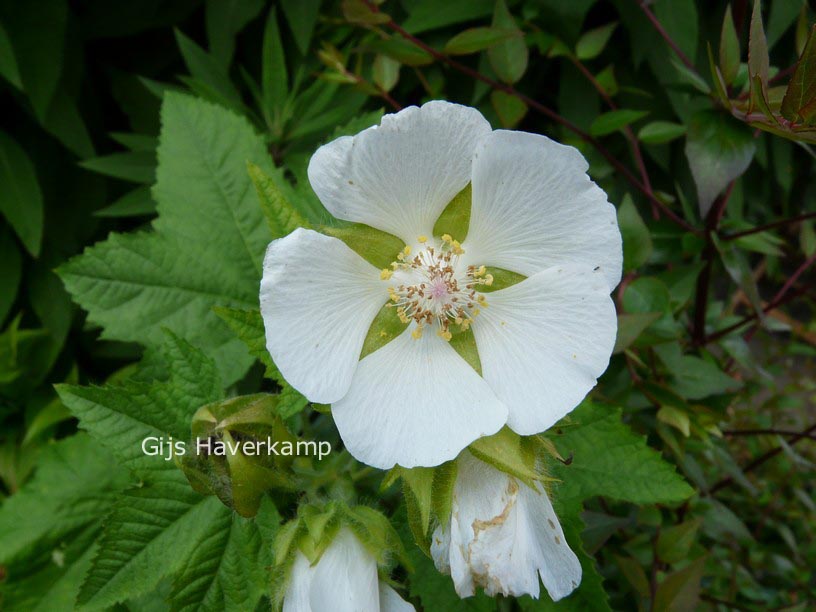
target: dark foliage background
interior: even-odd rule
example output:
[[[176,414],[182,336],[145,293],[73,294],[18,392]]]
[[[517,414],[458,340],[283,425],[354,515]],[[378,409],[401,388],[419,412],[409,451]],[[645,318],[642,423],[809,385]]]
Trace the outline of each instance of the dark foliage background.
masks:
[[[310,221],[324,221],[305,180],[305,165],[317,144],[376,122],[379,114],[437,97],[478,107],[494,125],[541,133],[578,147],[591,162],[590,173],[618,207],[625,252],[625,278],[616,292],[620,330],[615,355],[593,398],[622,408],[625,422],[679,469],[696,491],[684,504],[639,505],[596,496],[585,505],[583,538],[613,609],[807,610],[816,603],[815,365],[816,157],[816,43],[811,36],[814,10],[801,0],[776,0],[754,7],[747,1],[552,0],[344,1],[183,0],[2,2],[0,6],[0,94],[4,100],[0,152],[0,593],[6,609],[71,609],[92,561],[87,553],[128,474],[107,469],[108,451],[87,445],[74,417],[85,415],[53,390],[58,383],[115,383],[131,378],[169,380],[159,355],[164,326],[211,356],[230,395],[278,388],[218,318],[181,322],[175,313],[135,316],[143,303],[100,299],[118,272],[68,260],[114,232],[142,232],[156,217],[156,156],[163,94],[182,90],[231,110],[251,123]],[[204,596],[191,598],[178,583],[181,560],[154,574],[156,588],[118,590],[107,605],[137,610],[166,606],[219,607]],[[355,486],[360,497],[375,498],[380,476],[365,471],[327,485],[351,468],[340,463],[330,467],[321,493]],[[412,601],[428,610],[453,609],[442,590],[411,588]],[[529,601],[475,599],[460,609],[539,609]],[[330,423],[320,416],[296,425],[313,435],[334,436]],[[233,532],[239,528],[207,506],[200,517]],[[256,594],[237,606],[263,606],[264,575]],[[83,584],[85,603],[108,587]],[[189,395],[212,401],[208,391],[189,387]],[[400,502],[392,491],[382,503],[393,510]],[[579,606],[603,608],[608,604],[596,598]]]

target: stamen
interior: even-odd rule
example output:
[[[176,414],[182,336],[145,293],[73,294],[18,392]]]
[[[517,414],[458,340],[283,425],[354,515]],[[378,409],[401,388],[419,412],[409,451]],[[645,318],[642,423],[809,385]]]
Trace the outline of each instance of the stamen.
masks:
[[[382,270],[380,276],[382,280],[396,280],[403,283],[388,287],[390,303],[386,306],[396,308],[398,319],[405,324],[413,322],[417,325],[411,333],[415,339],[421,338],[424,326],[436,324],[436,334],[447,342],[452,339],[451,325],[455,325],[462,331],[468,330],[475,317],[480,313],[477,306],[486,307],[487,303],[484,296],[476,290],[479,286],[493,284],[493,276],[487,274],[485,266],[460,268],[459,259],[464,253],[460,242],[447,234],[441,237],[442,246],[427,245],[411,257],[411,246],[405,246],[390,267]],[[428,240],[427,236],[417,236],[418,244],[425,244]]]

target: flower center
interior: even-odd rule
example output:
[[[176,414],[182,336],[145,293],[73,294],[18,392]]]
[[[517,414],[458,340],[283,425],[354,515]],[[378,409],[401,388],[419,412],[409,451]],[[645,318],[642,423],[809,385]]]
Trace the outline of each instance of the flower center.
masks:
[[[451,325],[459,326],[460,331],[467,330],[482,308],[488,305],[485,296],[476,289],[482,285],[490,286],[493,282],[493,276],[487,273],[485,267],[468,266],[463,269],[459,264],[460,257],[464,252],[459,242],[447,234],[442,236],[440,246],[423,246],[411,258],[411,248],[406,246],[391,265],[391,269],[386,268],[381,273],[381,279],[397,281],[388,290],[391,302],[387,306],[397,309],[397,314],[403,323],[416,322],[416,327],[412,333],[415,340],[421,337],[425,326],[437,326],[437,335],[448,341],[452,338]],[[428,241],[426,236],[419,236],[418,241],[422,246]]]

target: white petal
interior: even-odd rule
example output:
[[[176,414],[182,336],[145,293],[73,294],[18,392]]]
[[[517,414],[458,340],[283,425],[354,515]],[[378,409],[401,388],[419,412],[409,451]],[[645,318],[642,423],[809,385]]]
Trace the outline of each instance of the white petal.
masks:
[[[449,526],[438,525],[433,532],[430,545],[430,550],[431,556],[438,571],[444,574],[450,574],[450,551],[451,543]]]
[[[282,612],[311,612],[311,608],[309,602],[309,593],[314,571],[308,560],[302,553],[298,552],[292,567],[288,585],[283,603]]]
[[[611,291],[620,281],[622,262],[622,244],[614,206],[607,201],[606,195],[586,174],[588,163],[575,148],[559,144],[544,136],[522,132],[498,130],[482,141],[473,163],[473,195],[470,226],[464,249],[469,263],[500,267],[529,276],[554,265],[573,263],[585,264],[591,268],[599,267],[606,278]]]
[[[379,608],[380,612],[415,612],[414,606],[406,601],[391,587],[383,582],[379,582]]]
[[[418,235],[430,235],[436,219],[453,197],[470,182],[472,157],[479,141],[490,133],[490,125],[476,109],[441,101],[431,101],[419,108],[409,107],[395,114],[384,116],[380,125],[367,129],[353,137],[340,138],[318,149],[310,161],[308,174],[311,185],[326,208],[337,218],[367,224],[400,237],[408,244],[414,244]]]
[[[597,378],[605,371],[615,342],[617,322],[614,304],[608,294],[608,286],[602,274],[583,267],[566,265],[551,268],[536,274],[511,287],[487,294],[488,307],[483,309],[473,326],[484,378],[496,394],[509,408],[508,425],[520,435],[531,435],[544,431],[579,404],[596,383]]]
[[[286,237],[272,242],[267,249],[260,292],[261,311],[265,327],[267,348],[280,372],[292,386],[313,402],[329,403],[342,397],[347,391],[358,363],[363,342],[373,319],[388,297],[377,270],[341,241],[310,230],[298,229]]]
[[[363,546],[349,529],[341,529],[333,541],[323,554],[315,567],[315,571],[310,590],[310,606],[314,612],[332,611],[341,612],[366,612],[379,610],[379,583],[376,560]]]
[[[520,484],[519,503],[520,510],[526,516],[528,528],[531,533],[528,537],[535,542],[539,555],[538,571],[550,597],[556,602],[570,594],[581,582],[582,570],[579,560],[566,541],[560,524],[547,494],[539,483],[537,483],[538,492]]]
[[[506,421],[507,409],[494,395],[486,383],[454,350],[449,344],[435,335],[433,329],[426,328],[421,338],[416,341],[411,335],[413,323],[401,335],[360,362],[348,393],[332,406],[332,413],[343,441],[350,453],[361,462],[386,470],[397,464],[405,467],[434,466],[454,458],[460,451],[477,438],[495,433]]]

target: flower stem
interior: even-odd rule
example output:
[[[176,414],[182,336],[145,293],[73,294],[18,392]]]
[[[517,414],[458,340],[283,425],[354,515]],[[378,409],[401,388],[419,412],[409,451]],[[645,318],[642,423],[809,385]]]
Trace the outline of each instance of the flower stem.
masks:
[[[810,212],[790,218],[777,221],[764,225],[731,234],[728,234],[721,237],[722,240],[727,241],[733,240],[758,233],[765,231],[811,219],[816,217],[816,212]]]

